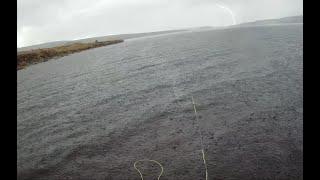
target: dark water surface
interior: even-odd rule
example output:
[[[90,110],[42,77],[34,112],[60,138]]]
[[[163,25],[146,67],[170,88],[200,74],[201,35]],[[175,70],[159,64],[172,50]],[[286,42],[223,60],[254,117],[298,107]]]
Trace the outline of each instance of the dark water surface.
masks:
[[[303,24],[285,25],[232,28],[172,34],[129,40],[123,43],[89,50],[32,66],[17,72],[18,79],[17,90],[17,161],[18,179],[140,179],[140,176],[133,166],[134,162],[141,159],[155,159],[163,165],[164,171],[160,179],[205,179],[201,150],[200,138],[191,99],[193,95],[197,107],[208,168],[208,179],[302,179],[303,170],[303,98],[302,94],[303,90]],[[160,172],[160,168],[149,162],[139,163],[139,167],[146,179],[155,179]]]

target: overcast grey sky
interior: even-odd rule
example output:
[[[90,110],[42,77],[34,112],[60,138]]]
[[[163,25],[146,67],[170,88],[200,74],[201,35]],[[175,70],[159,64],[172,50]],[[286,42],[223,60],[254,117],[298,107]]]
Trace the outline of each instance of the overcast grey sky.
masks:
[[[236,23],[252,21],[261,19],[278,18],[303,14],[303,0],[200,0],[18,0],[17,3],[17,46],[20,47],[54,41],[79,39],[82,38],[115,34],[146,32],[204,26],[224,26],[233,24],[232,14],[226,9],[232,10]],[[222,8],[221,5],[226,8]]]

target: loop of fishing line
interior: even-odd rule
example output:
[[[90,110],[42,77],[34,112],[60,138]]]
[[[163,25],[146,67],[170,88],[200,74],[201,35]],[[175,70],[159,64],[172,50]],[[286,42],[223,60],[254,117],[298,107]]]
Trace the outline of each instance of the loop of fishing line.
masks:
[[[134,163],[134,168],[139,172],[141,179],[142,180],[144,180],[143,176],[140,170],[136,167],[136,163],[146,161],[153,162],[157,164],[161,167],[161,172],[158,177],[158,180],[159,180],[163,172],[163,167],[158,161],[154,160],[144,159],[146,160],[139,160]]]

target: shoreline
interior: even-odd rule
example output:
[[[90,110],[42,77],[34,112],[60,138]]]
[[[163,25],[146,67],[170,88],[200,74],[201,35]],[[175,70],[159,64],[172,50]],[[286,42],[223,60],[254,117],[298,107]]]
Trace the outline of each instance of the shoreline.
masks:
[[[95,48],[124,42],[124,40],[112,40],[114,41],[109,41],[99,42],[97,41],[93,43],[77,43],[69,45],[50,48],[41,49],[25,51],[17,52],[17,71],[25,68],[31,65],[37,64],[43,62],[56,58],[58,58],[71,54],[79,52],[86,50]]]

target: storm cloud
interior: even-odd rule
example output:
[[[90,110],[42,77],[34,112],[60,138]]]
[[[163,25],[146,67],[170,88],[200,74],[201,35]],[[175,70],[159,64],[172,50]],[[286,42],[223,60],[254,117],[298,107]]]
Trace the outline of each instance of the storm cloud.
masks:
[[[52,1],[46,0],[17,0],[17,11],[18,15],[17,24],[17,47],[27,46],[46,42],[77,39],[96,36],[102,36],[116,34],[145,32],[176,29],[204,26],[225,26],[233,24],[233,19],[230,13],[218,5],[225,6],[233,12],[237,24],[254,20],[278,18],[303,14],[303,0],[195,0],[93,0],[56,0]]]

